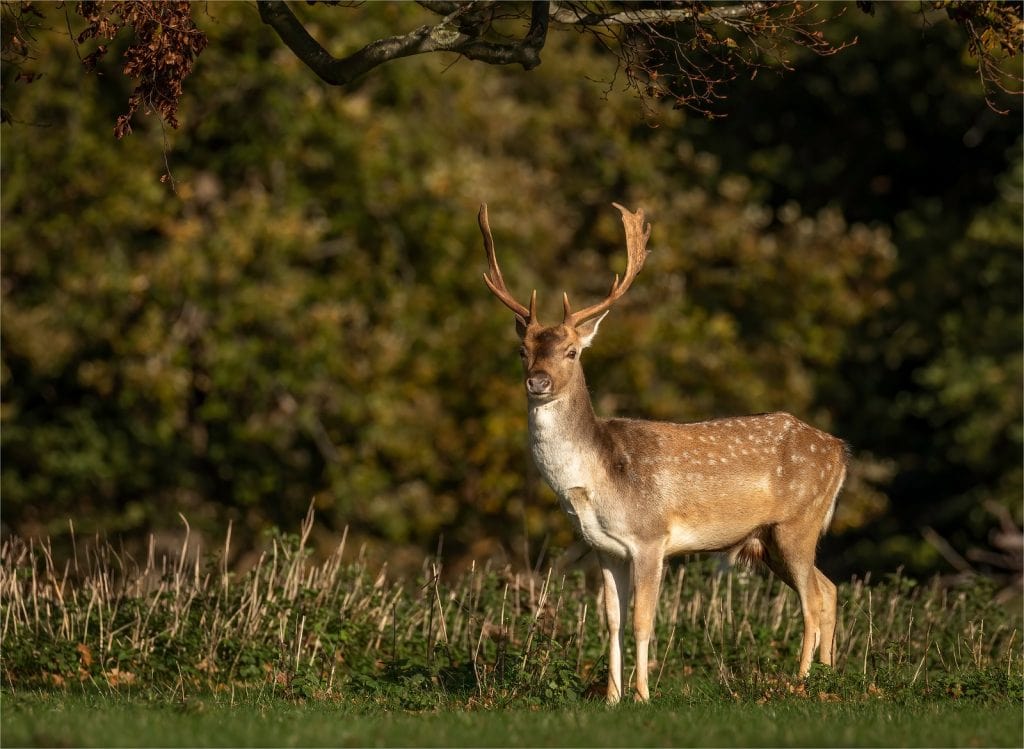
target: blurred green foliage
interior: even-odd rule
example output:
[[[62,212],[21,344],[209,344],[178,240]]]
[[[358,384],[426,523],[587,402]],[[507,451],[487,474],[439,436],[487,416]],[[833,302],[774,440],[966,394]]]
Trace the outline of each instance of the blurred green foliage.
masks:
[[[441,533],[449,551],[483,555],[552,534],[558,544],[570,539],[569,527],[530,464],[513,320],[482,285],[483,255],[474,212],[486,200],[509,285],[521,295],[537,287],[543,314],[555,315],[562,288],[580,305],[602,295],[625,255],[614,199],[646,210],[655,228],[647,268],[587,354],[586,370],[598,413],[682,420],[784,408],[853,442],[857,458],[827,549],[831,569],[904,565],[925,572],[939,563],[917,529],[930,524],[963,545],[983,542],[988,526],[981,501],[993,498],[1018,510],[1021,493],[1021,248],[1019,115],[1000,119],[988,110],[954,27],[921,30],[899,5],[844,20],[864,41],[834,58],[799,60],[799,71],[778,79],[764,73],[733,92],[730,119],[709,123],[666,109],[655,128],[643,120],[638,102],[595,80],[613,76],[613,65],[588,39],[560,33],[548,42],[559,63],[529,72],[414,57],[384,66],[353,89],[332,91],[313,78],[244,4],[210,5],[198,19],[211,41],[188,84],[180,131],[165,132],[154,117],[139,122],[132,137],[116,143],[109,130],[131,87],[119,74],[85,76],[66,34],[64,12],[47,6],[49,30],[39,35],[39,79],[26,85],[4,70],[3,192],[2,485],[4,523],[21,534],[62,534],[70,516],[80,531],[136,534],[172,524],[179,512],[210,532],[234,520],[236,532],[250,538],[269,523],[289,527],[313,499],[331,527],[397,546],[432,548]],[[368,4],[323,31],[342,46],[385,34],[394,16],[417,12],[407,4]]]
[[[955,26],[915,16],[907,4],[875,4],[875,17],[852,12],[835,22],[860,41],[855,49],[828,59],[807,57],[798,61],[798,72],[765,85],[757,80],[738,83],[731,100],[732,117],[715,123],[693,122],[695,144],[721,155],[725,169],[748,173],[763,200],[776,208],[796,199],[808,211],[839,205],[847,219],[888,226],[898,255],[887,285],[892,301],[861,321],[830,382],[819,393],[855,447],[884,459],[886,501],[878,506],[878,518],[847,538],[843,560],[853,569],[946,566],[933,548],[921,542],[920,527],[933,526],[960,551],[985,544],[994,518],[984,503],[991,500],[1011,509],[1019,524],[1021,509],[1022,403],[1022,239],[1021,102],[1007,97],[998,103],[1013,112],[1003,117],[982,105],[962,34]]]

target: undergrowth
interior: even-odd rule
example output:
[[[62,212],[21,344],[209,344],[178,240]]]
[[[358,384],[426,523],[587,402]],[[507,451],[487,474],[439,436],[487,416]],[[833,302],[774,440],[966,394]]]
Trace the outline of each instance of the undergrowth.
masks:
[[[315,563],[307,542],[313,519],[309,515],[298,535],[276,535],[255,566],[241,575],[227,569],[228,546],[186,562],[186,554],[137,562],[106,543],[93,543],[59,566],[48,545],[8,538],[0,549],[0,619],[2,623],[2,686],[8,690],[74,690],[142,693],[186,701],[202,693],[252,692],[297,700],[336,700],[414,710],[456,706],[560,705],[604,695],[606,638],[595,598],[583,573],[537,575],[483,565],[448,579],[437,560],[427,560],[415,580],[393,579],[385,569],[371,569],[362,558],[343,563],[344,541],[326,560]],[[878,582],[855,579],[840,586],[835,669],[816,665],[807,679],[793,678],[801,630],[797,597],[776,579],[747,571],[721,572],[712,561],[698,560],[672,567],[666,574],[651,649],[653,692],[698,702],[726,699],[760,702],[797,699],[823,701],[1024,700],[1024,666],[1019,615],[993,602],[994,589],[981,580],[956,590],[895,575]]]

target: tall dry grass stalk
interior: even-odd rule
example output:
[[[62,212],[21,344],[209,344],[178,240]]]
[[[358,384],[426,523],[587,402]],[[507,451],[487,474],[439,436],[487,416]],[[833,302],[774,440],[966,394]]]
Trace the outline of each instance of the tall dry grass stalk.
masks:
[[[220,553],[189,555],[190,528],[177,555],[157,557],[152,544],[142,564],[105,541],[75,542],[73,557],[58,565],[49,543],[8,538],[0,548],[0,611],[4,686],[76,683],[162,685],[178,690],[257,684],[289,691],[300,683],[313,694],[335,693],[347,686],[373,690],[375,680],[415,686],[421,677],[435,690],[462,688],[480,702],[542,689],[573,690],[601,680],[604,630],[584,573],[561,576],[474,564],[465,574],[447,580],[440,559],[426,560],[416,580],[393,580],[386,568],[370,569],[362,554],[345,563],[346,537],[323,561],[314,561],[308,545],[313,522],[312,510],[295,536],[275,536],[251,570],[240,576],[229,570],[230,528]],[[992,592],[981,587],[954,590],[893,576],[879,584],[857,578],[841,586],[835,673],[859,678],[862,684],[895,679],[912,688],[943,674],[998,669],[1017,679],[1024,670],[1018,617],[991,602]],[[692,561],[667,570],[652,643],[652,677],[656,685],[696,677],[715,678],[729,691],[753,674],[785,673],[794,668],[799,627],[798,603],[789,589],[774,579],[748,570],[719,571],[712,563]]]

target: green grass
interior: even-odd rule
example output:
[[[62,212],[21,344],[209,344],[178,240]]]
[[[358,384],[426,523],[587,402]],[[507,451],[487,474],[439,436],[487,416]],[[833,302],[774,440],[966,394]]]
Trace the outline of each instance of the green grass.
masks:
[[[1023,745],[1024,660],[1019,609],[996,604],[993,587],[980,578],[959,589],[894,576],[878,582],[855,580],[840,585],[836,668],[816,666],[804,681],[792,677],[801,633],[796,596],[774,579],[742,570],[723,574],[707,561],[690,561],[667,572],[652,642],[652,705],[605,707],[602,702],[607,641],[591,586],[583,573],[540,575],[484,566],[447,578],[436,560],[427,560],[417,579],[395,579],[359,560],[344,563],[342,547],[316,562],[306,545],[311,517],[298,536],[277,536],[253,569],[239,575],[226,568],[227,546],[192,560],[148,558],[142,565],[102,543],[80,544],[76,558],[57,562],[47,546],[8,538],[0,548],[0,744],[25,745],[480,745],[839,745],[964,746]],[[626,677],[632,681],[629,643]]]
[[[1020,746],[1024,735],[1020,705],[969,702],[898,705],[883,700],[833,703],[799,700],[762,704],[726,701],[696,704],[676,696],[665,696],[646,706],[627,704],[612,709],[595,703],[550,709],[444,710],[411,714],[329,702],[299,703],[268,699],[216,697],[194,698],[181,702],[119,697],[39,695],[4,695],[3,746],[637,746]]]

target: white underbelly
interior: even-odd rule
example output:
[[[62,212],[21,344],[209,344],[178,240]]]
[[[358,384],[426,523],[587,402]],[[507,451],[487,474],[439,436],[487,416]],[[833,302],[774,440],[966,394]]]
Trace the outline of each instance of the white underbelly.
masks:
[[[669,555],[723,550],[733,545],[745,537],[744,533],[729,532],[725,533],[713,527],[701,527],[697,524],[687,523],[673,523],[670,527],[668,537],[665,544],[665,556]]]

